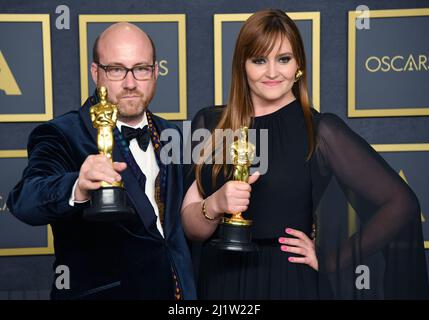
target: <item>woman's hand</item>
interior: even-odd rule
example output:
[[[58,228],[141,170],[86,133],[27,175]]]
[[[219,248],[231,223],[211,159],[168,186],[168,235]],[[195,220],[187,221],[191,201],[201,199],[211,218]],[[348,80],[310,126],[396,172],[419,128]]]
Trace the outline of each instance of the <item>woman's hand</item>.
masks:
[[[289,257],[289,261],[293,263],[297,263],[306,264],[313,268],[314,270],[318,270],[318,262],[315,250],[315,245],[314,240],[310,239],[305,233],[291,228],[288,228],[285,230],[288,235],[290,235],[296,238],[288,237],[280,237],[278,242],[282,244],[280,248],[282,251],[294,253],[304,257]]]
[[[229,181],[224,184],[220,189],[213,194],[213,204],[215,212],[223,212],[232,214],[238,212],[245,212],[248,208],[250,201],[251,190],[251,186],[259,177],[259,173],[257,172],[249,177],[248,183],[239,181]]]

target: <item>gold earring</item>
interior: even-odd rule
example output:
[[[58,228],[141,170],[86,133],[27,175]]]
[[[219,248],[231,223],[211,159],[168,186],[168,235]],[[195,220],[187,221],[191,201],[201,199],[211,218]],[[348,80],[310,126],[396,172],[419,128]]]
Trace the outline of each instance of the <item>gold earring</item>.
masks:
[[[304,74],[302,70],[300,69],[299,68],[296,72],[295,77],[295,81],[298,81],[302,76]]]

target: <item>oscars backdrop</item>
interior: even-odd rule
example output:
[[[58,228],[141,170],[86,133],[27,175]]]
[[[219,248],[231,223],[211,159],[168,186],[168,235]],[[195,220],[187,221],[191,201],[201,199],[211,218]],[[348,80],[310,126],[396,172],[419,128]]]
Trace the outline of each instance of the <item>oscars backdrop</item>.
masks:
[[[26,143],[29,133],[39,124],[79,107],[95,88],[89,73],[93,43],[98,34],[111,24],[120,21],[133,22],[149,33],[155,43],[160,74],[156,96],[151,105],[152,112],[181,124],[185,120],[190,120],[200,108],[227,102],[230,80],[231,60],[236,37],[242,24],[252,12],[269,7],[282,9],[296,21],[303,37],[308,63],[308,86],[314,107],[321,112],[333,112],[345,120],[350,127],[366,139],[413,189],[419,198],[427,253],[429,258],[429,114],[429,43],[426,38],[429,27],[429,1],[370,0],[360,1],[238,0],[234,1],[180,0],[129,0],[123,1],[105,0],[83,1],[23,0],[19,1],[3,0],[0,6],[0,299],[47,299],[54,274],[52,267],[54,248],[50,226],[33,227],[25,225],[10,214],[6,205],[7,194],[19,180],[27,161]],[[359,222],[351,206],[344,202],[344,216],[352,234]]]

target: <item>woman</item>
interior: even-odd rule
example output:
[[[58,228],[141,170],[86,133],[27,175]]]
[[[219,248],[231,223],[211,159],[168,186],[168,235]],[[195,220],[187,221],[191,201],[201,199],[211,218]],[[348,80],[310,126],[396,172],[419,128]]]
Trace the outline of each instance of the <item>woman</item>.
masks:
[[[193,130],[205,128],[213,132],[201,156],[201,161],[192,167],[187,177],[187,191],[182,207],[182,220],[185,231],[189,239],[203,241],[198,269],[198,289],[200,299],[288,299],[345,298],[428,298],[428,288],[418,201],[412,191],[375,151],[333,114],[320,114],[311,107],[306,84],[306,62],[302,39],[294,22],[280,10],[266,10],[255,13],[245,22],[238,36],[233,58],[231,86],[228,104],[223,108],[207,108],[200,111],[193,120]],[[227,154],[228,146],[215,136],[214,129],[239,129],[242,125],[258,130],[268,129],[268,171],[264,175],[252,174],[248,183],[231,181],[231,165],[206,163],[207,157],[217,154]],[[220,250],[209,244],[224,213],[225,213],[244,212],[246,217],[253,220],[252,235],[260,250],[250,253],[239,253]],[[344,232],[344,210],[338,210],[338,204],[325,210],[336,180],[358,214],[357,230],[350,236]],[[366,282],[358,284],[357,273],[364,266],[371,272],[369,289]],[[310,239],[313,223],[317,225],[317,245]]]

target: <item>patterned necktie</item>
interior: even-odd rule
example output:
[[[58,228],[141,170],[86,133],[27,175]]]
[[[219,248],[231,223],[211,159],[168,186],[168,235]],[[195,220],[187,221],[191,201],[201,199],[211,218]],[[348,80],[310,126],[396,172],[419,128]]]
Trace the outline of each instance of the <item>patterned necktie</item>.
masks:
[[[157,204],[158,207],[159,217],[162,227],[164,224],[164,212],[165,208],[164,207],[164,203],[161,199],[161,183],[160,181],[161,177],[160,172],[159,172],[156,178],[155,183],[155,200]]]

